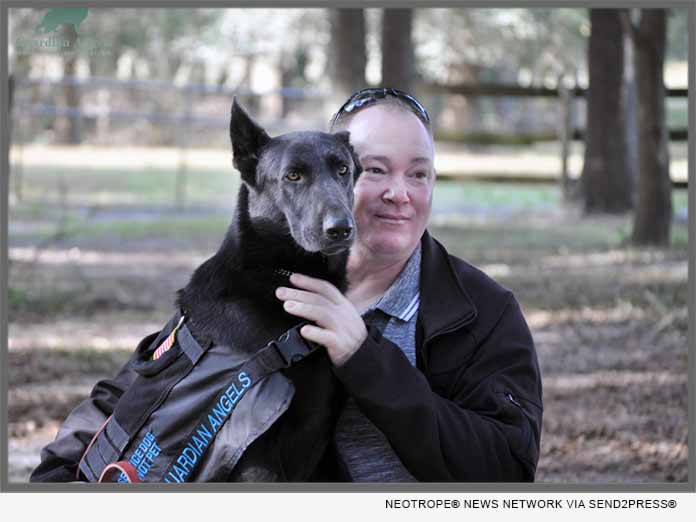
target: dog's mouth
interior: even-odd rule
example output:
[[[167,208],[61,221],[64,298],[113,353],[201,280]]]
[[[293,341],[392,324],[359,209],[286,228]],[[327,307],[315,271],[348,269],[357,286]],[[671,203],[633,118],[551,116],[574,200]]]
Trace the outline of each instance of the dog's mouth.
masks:
[[[321,253],[327,256],[337,255],[345,252],[349,249],[352,244],[352,240],[346,241],[339,244],[332,244],[324,247],[320,249]]]

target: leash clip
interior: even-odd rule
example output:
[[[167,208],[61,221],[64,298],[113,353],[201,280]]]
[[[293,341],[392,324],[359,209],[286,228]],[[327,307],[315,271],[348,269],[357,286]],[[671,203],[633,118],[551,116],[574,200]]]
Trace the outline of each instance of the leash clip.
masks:
[[[320,345],[306,340],[300,335],[299,330],[305,324],[301,324],[291,329],[284,333],[276,340],[271,342],[284,360],[286,367],[296,364],[318,348]]]

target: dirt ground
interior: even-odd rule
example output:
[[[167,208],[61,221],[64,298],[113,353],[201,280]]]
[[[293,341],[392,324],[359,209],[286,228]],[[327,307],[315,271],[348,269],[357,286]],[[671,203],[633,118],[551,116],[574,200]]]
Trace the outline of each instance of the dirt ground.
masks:
[[[454,253],[474,263],[517,294],[532,330],[543,374],[545,411],[537,481],[560,483],[642,483],[687,481],[688,347],[687,273],[688,253],[685,245],[662,250],[628,248],[621,241],[627,225],[626,218],[604,218],[579,221],[573,212],[552,211],[543,213],[466,218],[453,222],[435,215],[431,231]],[[26,212],[10,219],[9,442],[10,481],[24,482],[39,461],[39,449],[54,437],[60,422],[98,380],[114,374],[142,336],[159,329],[172,313],[175,290],[184,285],[193,269],[217,248],[222,231],[190,234],[184,237],[156,232],[129,237],[113,233],[36,239],[31,232],[38,221]],[[109,208],[100,208],[89,219],[107,218]]]

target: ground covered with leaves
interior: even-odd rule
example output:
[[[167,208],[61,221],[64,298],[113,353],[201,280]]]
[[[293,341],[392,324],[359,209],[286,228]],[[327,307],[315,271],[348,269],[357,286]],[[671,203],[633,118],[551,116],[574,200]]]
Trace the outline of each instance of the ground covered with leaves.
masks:
[[[676,221],[671,249],[637,249],[629,246],[630,216],[581,218],[577,210],[558,206],[556,189],[456,185],[437,189],[431,232],[455,254],[470,261],[516,293],[533,333],[543,374],[545,411],[537,481],[561,483],[687,482],[688,348],[687,230],[685,220]],[[115,374],[142,337],[160,328],[172,313],[175,291],[186,283],[193,269],[215,251],[224,233],[234,201],[230,200],[178,210],[163,204],[154,207],[137,203],[45,201],[36,193],[31,202],[13,202],[10,209],[9,330],[9,480],[23,482],[38,463],[40,448],[54,437],[60,422],[98,380]]]

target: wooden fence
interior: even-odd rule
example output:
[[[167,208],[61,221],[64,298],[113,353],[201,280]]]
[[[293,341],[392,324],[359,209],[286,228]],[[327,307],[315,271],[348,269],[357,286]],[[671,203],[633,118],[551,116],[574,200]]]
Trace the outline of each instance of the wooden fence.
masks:
[[[423,92],[436,95],[457,95],[467,97],[481,96],[494,97],[533,97],[554,98],[558,100],[559,114],[558,136],[561,143],[561,170],[560,177],[561,191],[564,198],[568,197],[570,181],[568,171],[568,161],[570,153],[570,141],[575,140],[584,140],[584,129],[578,129],[573,126],[574,103],[577,97],[587,97],[587,89],[577,86],[566,89],[560,81],[559,87],[555,88],[480,83],[451,85],[447,84],[427,83],[422,86]],[[669,141],[688,141],[688,129],[668,129]],[[688,98],[688,88],[666,88],[666,97],[683,98]]]
[[[63,117],[80,121],[84,118],[105,118],[111,120],[127,120],[144,119],[156,123],[177,123],[179,135],[176,141],[181,152],[176,183],[177,204],[182,204],[185,198],[184,191],[187,166],[184,160],[188,143],[186,137],[194,124],[222,128],[228,124],[228,118],[197,116],[192,110],[195,96],[216,95],[245,97],[251,99],[272,95],[291,100],[326,100],[330,94],[317,89],[282,88],[269,93],[259,93],[248,90],[206,85],[176,85],[170,82],[147,80],[123,80],[101,77],[64,77],[59,80],[35,79],[10,77],[9,92],[12,121],[41,117]],[[424,83],[419,85],[418,91],[425,94],[476,97],[549,98],[558,100],[558,133],[561,163],[560,182],[563,196],[568,193],[569,185],[568,162],[572,140],[584,140],[584,130],[573,126],[574,100],[587,96],[587,89],[579,87],[565,88],[561,85],[557,88],[479,83],[475,84],[450,84]],[[19,89],[34,86],[53,88],[69,85],[76,86],[82,89],[131,89],[155,91],[176,91],[184,97],[183,111],[168,113],[114,110],[108,107],[93,108],[58,106],[52,104],[19,102],[15,92]],[[689,129],[669,129],[669,139],[673,141],[687,141]],[[15,195],[21,200],[21,165],[15,165]],[[688,98],[688,89],[682,88],[666,90],[667,97]],[[15,142],[21,147],[21,139]]]

